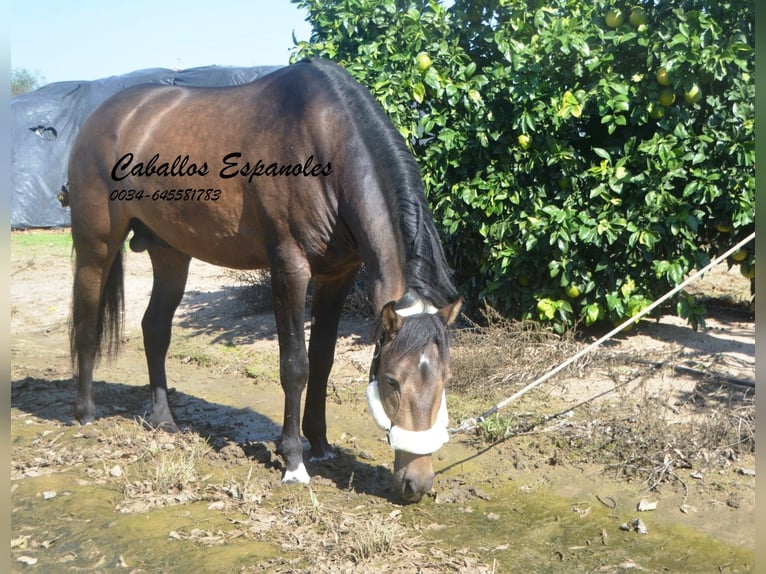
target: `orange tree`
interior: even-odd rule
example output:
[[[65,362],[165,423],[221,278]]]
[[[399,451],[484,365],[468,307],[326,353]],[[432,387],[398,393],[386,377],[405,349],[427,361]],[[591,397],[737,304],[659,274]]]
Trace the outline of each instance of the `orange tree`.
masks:
[[[661,0],[627,3],[611,0],[458,0],[448,8],[433,0],[293,0],[307,11],[314,31],[308,41],[298,42],[294,58],[321,56],[338,61],[371,90],[410,145],[421,166],[427,194],[462,292],[474,305],[484,301],[507,315],[540,319],[560,330],[577,323],[615,322],[631,316],[754,228],[754,9],[752,0]],[[696,327],[705,310],[683,292],[676,300],[677,310]],[[751,245],[735,262],[748,277],[753,274],[754,250]]]

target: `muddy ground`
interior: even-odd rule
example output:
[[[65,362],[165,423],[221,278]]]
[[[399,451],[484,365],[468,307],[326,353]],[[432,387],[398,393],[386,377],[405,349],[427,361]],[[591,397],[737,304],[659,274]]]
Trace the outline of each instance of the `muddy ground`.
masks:
[[[71,285],[71,244],[66,230],[12,233],[12,572],[464,572],[749,572],[753,569],[755,538],[755,464],[751,448],[754,388],[754,324],[747,310],[748,286],[734,270],[718,269],[697,290],[712,297],[706,329],[695,333],[674,316],[644,322],[511,406],[479,431],[458,433],[434,458],[437,475],[432,493],[417,505],[401,505],[390,491],[392,455],[366,411],[363,397],[371,352],[368,320],[351,314],[344,318],[328,398],[329,437],[340,453],[335,461],[309,465],[311,485],[282,486],[282,464],[274,450],[281,423],[282,397],[277,374],[277,341],[270,313],[228,271],[193,261],[185,297],[178,312],[168,362],[172,408],[183,431],[174,435],[149,429],[142,423],[150,404],[139,323],[152,285],[148,256],[129,252],[126,263],[126,330],[120,358],[97,368],[95,390],[100,419],[84,428],[73,421],[74,390],[68,356],[67,325]],[[490,350],[497,360],[475,366],[496,338],[477,337],[455,334],[455,379],[477,383],[457,385],[448,395],[452,425],[479,414],[556,364],[535,365],[519,376],[513,376],[512,342]],[[586,333],[577,339],[525,338],[529,356],[540,350],[541,362],[562,360],[597,336]],[[541,420],[605,391],[606,396],[549,420]]]

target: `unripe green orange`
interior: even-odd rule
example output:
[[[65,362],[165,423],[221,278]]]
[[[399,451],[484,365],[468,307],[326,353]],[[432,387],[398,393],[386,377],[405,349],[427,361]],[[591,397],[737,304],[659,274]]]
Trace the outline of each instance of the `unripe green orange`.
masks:
[[[612,9],[607,12],[605,17],[605,21],[607,26],[611,28],[617,28],[624,23],[624,15],[621,10],[616,9]]]
[[[747,249],[741,249],[737,251],[731,256],[733,260],[737,262],[741,262],[747,259],[749,253]]]
[[[667,107],[671,106],[675,102],[676,96],[674,92],[671,89],[667,88],[661,91],[659,97],[659,102],[662,106]]]
[[[637,28],[641,26],[646,24],[648,19],[646,12],[644,8],[640,6],[634,6],[631,11],[629,18],[630,24]]]
[[[425,52],[421,52],[417,54],[415,59],[416,65],[421,72],[425,72],[432,65],[432,61],[429,55]]]
[[[580,292],[579,288],[575,285],[569,285],[565,291],[566,295],[571,298],[574,299],[580,296]]]
[[[696,103],[700,101],[702,97],[702,93],[700,88],[695,82],[684,94],[684,99],[687,104],[692,104]]]

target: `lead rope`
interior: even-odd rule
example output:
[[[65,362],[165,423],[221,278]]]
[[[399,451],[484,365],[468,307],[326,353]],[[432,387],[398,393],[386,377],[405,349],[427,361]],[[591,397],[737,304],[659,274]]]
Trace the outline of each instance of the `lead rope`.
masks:
[[[458,427],[447,429],[451,435],[472,430],[479,424],[512,402],[543,383],[611,338],[630,324],[637,321],[643,316],[647,314],[688,285],[716,266],[732,254],[754,239],[755,231],[723,254],[714,259],[706,266],[692,275],[680,284],[634,316],[631,317],[588,346],[531,383],[486,411],[477,418],[471,418],[464,420]]]

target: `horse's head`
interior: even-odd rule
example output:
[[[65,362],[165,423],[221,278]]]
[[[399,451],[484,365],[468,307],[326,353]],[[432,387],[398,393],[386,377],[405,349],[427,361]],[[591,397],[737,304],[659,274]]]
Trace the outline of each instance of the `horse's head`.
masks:
[[[417,502],[430,490],[434,476],[431,455],[448,440],[445,386],[450,377],[447,326],[454,321],[460,309],[461,300],[439,309],[408,294],[398,302],[390,302],[384,306],[381,317],[382,333],[375,350],[367,393],[368,405],[375,422],[388,433],[388,440],[395,452],[394,470],[396,491],[408,502]]]

